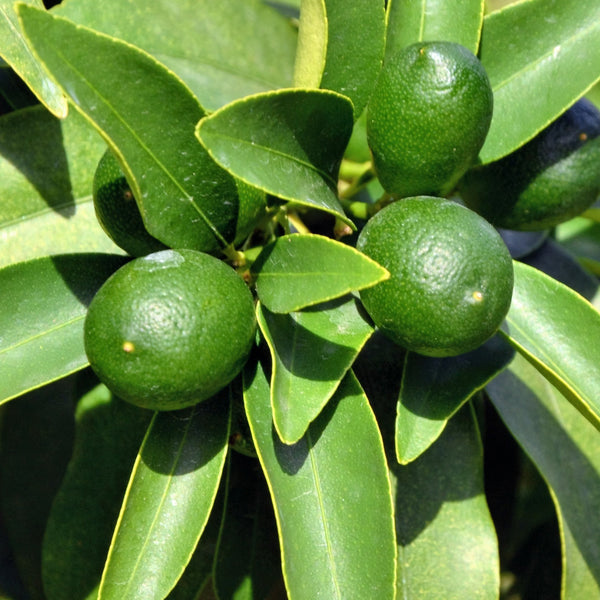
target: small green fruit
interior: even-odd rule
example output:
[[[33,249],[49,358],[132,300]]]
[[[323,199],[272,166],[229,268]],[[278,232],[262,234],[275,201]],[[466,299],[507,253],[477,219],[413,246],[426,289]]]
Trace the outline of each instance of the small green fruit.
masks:
[[[460,192],[466,204],[496,226],[508,229],[530,231],[547,229],[578,215],[594,203],[600,194],[600,112],[588,100],[581,100],[524,146],[499,161],[473,169],[466,174],[460,184]]]
[[[495,333],[509,309],[513,286],[513,267],[509,252],[496,230],[480,216],[467,208],[450,200],[421,196],[399,200],[386,207],[369,220],[359,236],[357,248],[386,268],[391,274],[389,279],[359,293],[366,310],[380,330],[398,344],[417,353],[437,357],[457,355],[477,348]]]
[[[117,271],[105,282],[91,302],[85,322],[84,335],[85,348],[90,364],[102,382],[118,396],[138,406],[154,410],[171,410],[184,408],[211,397],[229,383],[241,370],[253,344],[256,326],[253,298],[247,286],[234,270],[215,257],[192,250],[167,250],[132,260]]]
[[[150,235],[146,229],[140,212],[131,189],[114,153],[108,148],[99,162],[94,175],[93,186],[93,198],[96,215],[100,224],[109,237],[120,247],[132,256],[143,256],[166,248],[160,241]]]
[[[493,96],[488,77],[479,60],[468,50],[459,44],[448,42],[426,42],[411,45],[394,54],[384,64],[367,109],[367,134],[376,172],[382,185],[387,192],[398,197],[403,197],[421,194],[445,195],[451,191],[464,172],[475,162],[488,132],[493,110]]]

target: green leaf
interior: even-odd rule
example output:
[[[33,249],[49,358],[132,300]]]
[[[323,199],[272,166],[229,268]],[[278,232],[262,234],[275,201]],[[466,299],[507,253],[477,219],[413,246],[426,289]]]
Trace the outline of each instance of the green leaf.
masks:
[[[326,62],[328,38],[328,27],[325,0],[300,0],[301,7],[294,75],[294,83],[295,87],[318,88],[321,82]]]
[[[313,305],[343,296],[352,291],[369,287],[388,278],[390,273],[377,263],[352,247],[325,237],[311,234],[292,234],[279,238],[263,250],[252,267],[252,272],[256,278],[256,288],[260,300],[270,311],[278,313],[292,312]]]
[[[47,600],[96,600],[101,574],[122,499],[136,454],[152,413],[125,403],[113,397],[103,385],[98,385],[82,397],[77,406],[75,440],[72,458],[62,484],[53,504],[44,539],[42,566]]]
[[[600,79],[600,4],[595,0],[532,0],[515,4],[485,16],[480,58],[490,78],[494,94],[494,112],[489,133],[480,154],[483,163],[492,162],[510,153],[532,138],[555,119]],[[540,93],[550,89],[553,93]]]
[[[496,336],[474,351],[454,357],[442,358],[433,358],[407,352],[397,410],[395,442],[396,456],[400,464],[406,464],[419,457],[437,439],[444,429],[448,421],[473,394],[482,388],[508,364],[514,352],[504,339]]]
[[[441,436],[429,450],[408,466],[390,463],[390,475],[395,498],[396,533],[398,542],[398,563],[397,598],[443,598],[447,600],[481,599],[490,600],[498,598],[499,580],[499,561],[496,535],[486,502],[483,481],[483,459],[481,442],[472,407],[466,404],[449,422]]]
[[[378,428],[366,397],[352,373],[347,375],[335,395],[299,442],[290,446],[284,445],[274,436],[268,383],[260,367],[253,371],[249,364],[244,373],[245,405],[260,460],[267,479],[275,509],[281,547],[284,576],[289,597],[295,600],[322,598],[343,600],[374,598],[383,600],[394,598],[395,566],[395,548],[391,500],[383,448]]]
[[[101,228],[96,218],[91,194],[94,171],[106,145],[93,129],[75,110],[62,120],[53,117],[42,105],[13,112],[0,117],[0,194],[2,201],[0,208],[0,267],[6,265],[52,254],[83,252],[99,252],[122,253]]]
[[[386,47],[386,57],[413,43],[425,41],[448,41],[461,44],[475,54],[477,54],[483,20],[484,6],[484,0],[464,0],[458,3],[454,0],[432,0],[417,2],[413,0],[388,0],[388,21]]]
[[[374,330],[365,317],[358,300],[352,296],[317,306],[303,311],[277,315],[260,305],[258,311],[258,323],[270,349],[273,365],[271,379],[271,400],[275,428],[280,438],[287,444],[295,443],[304,435],[310,423],[315,419],[332,396],[361,349]]]
[[[335,91],[351,99],[353,105],[355,119],[363,112],[382,64],[385,45],[385,3],[381,0],[354,0],[351,4],[344,0],[303,0],[301,7],[301,13],[295,79],[296,86],[318,87]]]
[[[354,228],[353,224],[345,215],[336,195],[337,176],[340,163],[352,131],[352,106],[348,99],[334,92],[318,90],[287,89],[241,99],[226,106],[199,122],[196,134],[216,162],[236,177],[275,196],[334,214]]]
[[[4,407],[2,411],[0,479],[1,511],[4,516],[2,526],[21,579],[32,600],[43,598],[41,567],[41,557],[42,541],[52,503],[62,481],[73,450],[74,425],[73,406],[75,395],[75,377],[66,378],[24,396]],[[3,568],[2,575],[7,575]]]
[[[517,355],[508,370],[492,381],[486,388],[495,407],[511,432],[535,464],[551,490],[559,521],[563,554],[562,597],[566,600],[584,600],[600,597],[600,554],[598,550],[600,527],[597,519],[592,518],[600,504],[600,437],[597,430],[569,403],[565,397],[542,376],[522,357]]]
[[[81,369],[88,364],[83,345],[83,323],[88,305],[97,290],[111,274],[125,262],[124,257],[96,254],[81,254],[48,257],[10,266],[0,270],[0,305],[5,307],[0,316],[0,403]]]
[[[96,0],[80,0],[61,4],[53,9],[53,13],[135,45],[151,54],[180,77],[195,94],[205,108],[212,111],[240,97],[291,85],[297,36],[294,28],[270,7],[259,0],[228,0],[224,2],[201,0],[153,1],[150,9],[146,0],[104,0],[100,11]]]
[[[214,397],[184,411],[162,412],[156,413],[139,452],[126,493],[100,586],[99,599],[106,600],[136,599],[147,600],[164,598],[178,581],[190,559],[207,522],[214,503],[226,457],[230,415],[229,387]]]
[[[515,262],[515,283],[511,307],[506,319],[506,326],[502,332],[511,344],[572,402],[577,409],[596,427],[600,429],[600,397],[598,393],[600,386],[600,348],[596,342],[600,337],[600,315],[589,302],[569,288],[534,268]]]
[[[20,5],[19,13],[26,34],[34,49],[49,70],[69,95],[71,101],[94,125],[115,151],[127,176],[149,232],[167,246],[191,248],[208,252],[215,252],[234,238],[237,216],[238,198],[234,180],[215,165],[195,139],[193,128],[204,113],[194,96],[176,76],[147,54],[127,44],[30,7]]]
[[[24,38],[15,10],[15,2],[11,0],[0,0],[0,55],[14,69],[51,113],[61,118],[66,117],[68,108],[66,97],[57,85],[49,76],[32,52]],[[44,5],[41,0],[27,0],[27,4],[43,9]]]
[[[217,597],[221,600],[250,600],[275,597],[282,583],[282,578],[279,547],[273,509],[259,462],[254,458],[250,458],[233,451],[229,456],[228,473],[227,499],[217,547],[214,559],[214,585]]]

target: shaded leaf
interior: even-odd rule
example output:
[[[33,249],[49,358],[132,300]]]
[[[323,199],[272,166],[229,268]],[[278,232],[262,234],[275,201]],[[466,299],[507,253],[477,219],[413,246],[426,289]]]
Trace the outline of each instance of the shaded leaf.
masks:
[[[238,203],[237,189],[232,178],[214,164],[194,137],[194,127],[204,113],[194,96],[176,76],[147,54],[125,43],[76,25],[69,21],[20,4],[19,14],[29,41],[45,65],[69,95],[71,101],[92,123],[108,142],[121,162],[149,232],[167,246],[215,252],[235,238]]]
[[[535,136],[584,94],[600,77],[600,4],[595,0],[533,0],[528,2],[520,2],[491,13],[485,17],[480,52],[481,61],[487,72],[494,92],[494,112],[489,133],[480,154],[483,163],[492,162],[510,153]],[[551,94],[539,93],[551,89]]]
[[[96,600],[101,574],[122,499],[136,454],[152,413],[115,399],[103,385],[99,385],[83,396],[77,406],[76,416],[75,445],[71,461],[52,508],[44,540],[42,566],[47,600]]]
[[[50,254],[82,252],[103,252],[122,253],[101,228],[96,218],[92,198],[92,181],[96,166],[106,146],[102,139],[76,111],[72,111],[66,119],[58,120],[40,106],[13,112],[0,118],[0,193],[2,200],[0,207],[0,267]]]
[[[64,16],[78,23],[131,43],[147,51],[179,76],[194,93],[207,110],[214,110],[240,97],[291,85],[297,36],[294,28],[262,0],[228,0],[224,2],[189,0],[154,0],[150,11],[145,0],[104,0],[100,11],[96,0],[79,0],[60,4],[52,10],[54,14]]]
[[[355,0],[351,3],[341,0],[305,0],[302,4],[295,77],[296,86],[319,87],[335,91],[348,97],[353,102],[355,119],[363,112],[382,64],[385,44],[385,3],[381,0]]]
[[[498,597],[499,581],[499,561],[496,535],[486,502],[483,481],[483,460],[481,442],[472,407],[468,404],[452,418],[436,443],[414,462],[406,466],[390,463],[391,479],[395,500],[396,532],[398,544],[397,598],[442,598],[449,600],[479,599],[492,600]]]
[[[497,410],[511,432],[535,464],[550,487],[558,515],[563,553],[562,598],[573,600],[586,600],[600,595],[600,551],[597,543],[600,536],[598,521],[590,516],[596,513],[600,500],[600,438],[596,429],[568,402],[566,398],[541,375],[522,357],[517,355],[508,370],[492,381],[486,388]]]
[[[9,540],[14,562],[18,568],[20,578],[27,590],[31,600],[43,600],[44,594],[42,585],[41,562],[42,541],[53,500],[60,486],[73,450],[74,425],[73,408],[76,393],[75,378],[71,376],[37,390],[5,406],[2,412],[0,478],[0,490],[2,510],[2,527]],[[3,577],[7,573],[2,569]]]
[[[230,404],[229,387],[214,397],[186,410],[156,413],[140,449],[127,490],[100,585],[99,598],[106,600],[136,599],[147,600],[164,598],[175,585],[189,561],[207,522],[214,503],[226,457],[229,432]]]
[[[600,336],[600,314],[582,296],[538,270],[521,263],[514,263],[515,281],[512,303],[502,331],[512,345],[564,394],[591,423],[600,429],[600,369],[600,347],[595,343]]]
[[[263,250],[251,268],[256,280],[256,288],[260,300],[270,311],[278,313],[292,312],[313,305],[343,296],[350,292],[372,286],[389,277],[389,273],[377,263],[352,247],[325,237],[311,234],[291,234],[279,238]]]
[[[265,481],[258,460],[234,452],[229,455],[227,497],[217,548],[214,559],[214,584],[217,597],[221,600],[256,600],[275,597],[276,591],[283,587],[278,540],[272,506]]]
[[[108,277],[126,261],[122,256],[95,254],[76,254],[42,258],[6,267],[0,271],[0,304],[5,308],[0,314],[0,403],[81,369],[88,364],[83,342],[83,323],[88,305],[95,293]]]
[[[299,442],[289,447],[281,443],[273,430],[268,383],[260,367],[253,371],[249,364],[244,373],[245,405],[260,460],[268,482],[275,510],[281,546],[284,576],[289,597],[296,600],[320,598],[351,599],[377,598],[382,600],[394,598],[395,562],[395,547],[389,485],[380,435],[366,397],[352,374],[347,375],[335,395]]]
[[[309,425],[318,415],[335,391],[361,349],[374,330],[365,317],[358,300],[353,297],[349,297],[317,306],[312,309],[286,314],[274,314],[261,305],[258,310],[258,322],[269,347],[272,359],[271,400],[275,428],[282,441],[289,444],[297,442],[305,433]]]
[[[416,2],[412,0],[388,0],[388,21],[386,47],[386,57],[411,44],[424,41],[448,41],[461,44],[476,55],[483,21],[484,0],[469,0],[458,3],[453,0],[429,0],[425,2]]]
[[[352,106],[348,99],[334,92],[318,90],[288,89],[253,96],[233,102],[200,121],[196,133],[199,139],[217,163],[236,177],[275,196],[331,213],[353,226],[345,215],[336,195],[337,176],[340,162],[352,131]]]
[[[415,353],[407,353],[397,409],[395,444],[397,461],[401,464],[409,463],[429,448],[442,432],[450,418],[474,393],[482,388],[506,366],[515,352],[504,339],[497,335],[474,351],[454,357],[434,358],[419,355]]]
[[[14,69],[51,113],[61,118],[66,117],[68,108],[66,97],[60,89],[47,73],[31,51],[24,38],[15,10],[13,0],[0,0],[0,55]],[[44,6],[42,0],[23,0],[28,4],[43,10]]]

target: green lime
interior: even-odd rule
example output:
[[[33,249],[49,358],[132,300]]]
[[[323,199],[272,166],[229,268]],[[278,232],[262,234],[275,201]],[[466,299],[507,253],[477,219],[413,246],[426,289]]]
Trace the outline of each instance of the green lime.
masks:
[[[213,396],[236,376],[246,361],[254,339],[256,325],[253,298],[247,286],[234,270],[215,257],[192,250],[164,250],[129,262],[118,270],[105,282],[91,302],[85,322],[84,334],[85,348],[90,364],[102,382],[118,396],[138,406],[155,410],[181,409]]]
[[[144,225],[142,217],[131,189],[114,153],[109,148],[101,158],[96,169],[93,182],[93,197],[95,210],[98,221],[109,237],[120,247],[132,256],[142,256],[166,248],[163,244],[148,233]]]
[[[424,42],[411,45],[394,54],[384,64],[367,109],[367,134],[375,170],[384,189],[389,193],[398,197],[426,194],[444,195],[450,192],[463,174],[476,160],[488,132],[493,110],[493,95],[486,72],[477,57],[461,45],[449,42]]]
[[[584,99],[578,102],[529,142],[511,154],[493,163],[473,169],[466,174],[460,184],[460,192],[466,204],[496,226],[516,230],[538,230],[547,229],[578,215],[594,203],[600,194],[600,111],[590,102]]]
[[[357,248],[386,268],[391,274],[390,279],[360,292],[362,302],[376,325],[396,343],[417,353],[439,357],[456,355],[475,349],[495,333],[509,309],[513,285],[513,267],[509,252],[496,230],[480,216],[462,205],[446,199],[421,196],[399,200],[387,206],[368,221],[358,238]]]

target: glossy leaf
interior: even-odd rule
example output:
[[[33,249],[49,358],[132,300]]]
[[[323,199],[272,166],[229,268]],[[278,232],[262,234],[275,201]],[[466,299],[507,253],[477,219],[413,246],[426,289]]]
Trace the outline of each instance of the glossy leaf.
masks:
[[[99,599],[106,600],[136,599],[147,600],[164,598],[177,582],[189,561],[207,522],[214,503],[226,457],[229,432],[229,388],[220,394],[189,409],[179,411],[156,413],[138,455],[127,490],[100,585]]]
[[[600,437],[597,430],[571,405],[567,399],[542,376],[522,357],[517,355],[508,370],[491,382],[486,388],[496,408],[513,435],[535,464],[550,488],[559,520],[563,556],[562,589],[561,597],[567,600],[585,600],[600,596],[600,554],[598,550],[600,527],[594,516],[600,503]]]
[[[24,38],[14,7],[15,3],[11,0],[0,0],[0,55],[14,69],[51,113],[61,118],[66,117],[68,108],[66,97],[61,90],[49,76],[32,52]],[[40,9],[44,8],[42,0],[25,0],[26,3]]]
[[[386,47],[386,56],[414,43],[425,41],[448,41],[461,44],[476,55],[478,47],[483,20],[484,6],[484,0],[464,0],[458,3],[453,0],[438,0],[423,2],[416,2],[412,0],[389,0],[388,5],[388,21]]]
[[[294,28],[262,0],[228,0],[224,2],[189,0],[154,0],[150,11],[145,0],[104,0],[100,11],[96,0],[79,0],[75,2],[65,2],[54,8],[52,12],[94,29],[136,45],[155,57],[180,77],[194,93],[207,110],[214,110],[240,97],[291,85],[297,36]]]
[[[298,87],[313,88],[319,88],[326,62],[328,38],[328,27],[325,0],[301,0],[301,8],[294,76],[294,85]]]
[[[75,445],[69,467],[53,504],[44,539],[42,565],[47,600],[96,600],[99,582],[128,478],[138,449],[152,414],[114,398],[103,385],[95,387],[78,401],[76,413]]]
[[[391,477],[395,500],[396,533],[398,542],[398,563],[397,598],[461,600],[468,599],[492,600],[498,597],[499,581],[499,561],[496,535],[486,502],[483,481],[483,460],[481,442],[472,407],[466,405],[449,422],[441,436],[431,448],[411,464],[406,466],[390,463]]]
[[[87,306],[97,290],[112,273],[125,262],[124,257],[96,254],[77,254],[43,258],[10,266],[0,270],[0,305],[11,310],[0,311],[0,403],[81,369],[88,364],[83,345],[83,324]]]
[[[204,113],[196,99],[179,79],[149,55],[129,45],[36,9],[20,5],[19,13],[28,39],[45,65],[69,95],[72,102],[92,123],[106,139],[121,161],[149,232],[168,246],[185,247],[214,253],[235,237],[238,201],[237,192],[233,179],[213,163],[194,137],[194,127]]]
[[[358,300],[351,296],[301,311],[287,314],[275,314],[261,305],[258,310],[258,322],[269,347],[272,359],[271,400],[275,428],[282,441],[289,444],[297,442],[305,433],[310,423],[316,418],[335,391],[373,330],[366,318]]]
[[[260,300],[270,311],[278,313],[292,312],[313,305],[343,296],[352,291],[369,287],[389,277],[389,273],[377,263],[352,247],[325,237],[311,234],[292,234],[279,238],[263,250],[251,268],[256,280],[256,288]]]
[[[511,359],[514,352],[501,336],[496,336],[474,351],[454,357],[433,358],[407,352],[397,410],[395,443],[397,460],[401,464],[406,464],[419,457],[439,437],[449,420],[474,393],[482,388],[506,366]]]
[[[8,540],[13,560],[23,584],[32,600],[43,597],[41,566],[42,542],[53,500],[61,484],[73,450],[74,427],[73,406],[76,395],[75,377],[69,377],[34,391],[3,407],[0,440],[0,491],[1,509],[4,516],[2,525],[6,544]],[[2,568],[1,581],[6,583],[6,569]]]
[[[353,375],[347,375],[335,395],[299,442],[289,447],[281,443],[273,431],[268,383],[260,367],[253,372],[249,366],[245,372],[245,405],[260,460],[268,482],[275,510],[281,546],[283,571],[289,598],[295,600],[322,598],[343,600],[374,598],[384,600],[394,598],[395,556],[392,509],[384,453],[377,425],[366,398]]]
[[[565,395],[590,422],[600,429],[600,397],[598,393],[600,386],[600,347],[595,343],[600,336],[600,315],[596,309],[577,293],[538,270],[520,263],[515,263],[515,284],[512,302],[503,331],[510,343]]]
[[[233,175],[250,184],[278,197],[332,213],[352,226],[351,221],[345,216],[336,194],[337,176],[340,162],[352,131],[352,104],[338,93],[320,90],[289,89],[249,97],[233,102],[200,121],[196,133],[214,160]]]
[[[336,91],[351,99],[354,107],[354,117],[357,118],[363,112],[382,64],[385,45],[385,9],[383,0],[354,0],[351,4],[344,0],[304,0],[302,3],[295,80],[296,85],[317,87]]]
[[[60,120],[54,117],[42,106],[12,112],[0,118],[0,214],[0,267],[51,254],[82,252],[101,252],[122,253],[101,228],[96,218],[92,198],[92,181],[96,166],[106,146],[94,130],[76,111],[72,111],[66,119]]]
[[[554,120],[588,90],[600,77],[600,4],[595,0],[532,0],[511,5],[485,16],[480,58],[490,78],[494,94],[494,112],[489,133],[480,154],[481,161],[486,163],[499,159],[521,146]],[[552,90],[552,94],[540,93],[540,90]]]
[[[214,586],[219,600],[253,600],[282,596],[279,592],[283,587],[278,540],[272,505],[266,484],[257,460],[232,451],[229,456],[226,505],[214,559]]]

